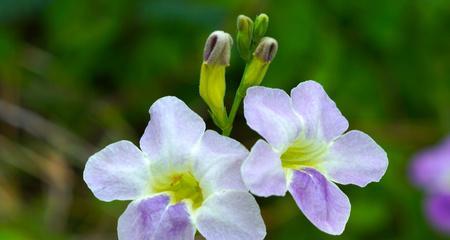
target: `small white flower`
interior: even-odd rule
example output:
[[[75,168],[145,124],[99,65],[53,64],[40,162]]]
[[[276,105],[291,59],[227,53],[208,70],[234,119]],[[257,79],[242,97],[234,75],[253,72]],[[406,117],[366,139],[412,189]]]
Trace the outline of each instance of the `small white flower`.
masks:
[[[121,141],[112,144],[90,157],[84,170],[84,180],[97,198],[104,201],[121,200],[133,200],[118,221],[118,237],[122,240],[158,240],[166,239],[193,240],[197,228],[205,238],[215,240],[232,240],[263,239],[266,233],[264,224],[256,201],[247,191],[240,176],[240,167],[248,152],[239,142],[210,130],[205,131],[205,124],[201,118],[176,97],[165,97],[156,101],[150,109],[151,119],[140,142],[142,151],[129,141]]]
[[[262,87],[253,87],[248,90],[244,102],[244,112],[248,125],[267,140],[258,140],[251,150],[242,167],[242,175],[245,182],[253,194],[266,197],[273,195],[283,196],[288,190],[304,214],[316,227],[329,234],[338,235],[343,232],[350,214],[350,202],[346,195],[334,183],[347,184],[354,184],[364,188],[368,183],[379,181],[386,171],[388,164],[387,156],[384,150],[371,138],[363,132],[354,130],[344,133],[348,127],[348,123],[335,104],[328,96],[320,84],[313,81],[307,81],[300,84],[291,91],[291,96],[282,90]]]

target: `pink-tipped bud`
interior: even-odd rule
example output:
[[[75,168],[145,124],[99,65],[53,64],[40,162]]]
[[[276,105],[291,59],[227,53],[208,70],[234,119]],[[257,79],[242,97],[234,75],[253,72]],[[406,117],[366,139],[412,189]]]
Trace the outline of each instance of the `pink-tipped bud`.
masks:
[[[218,65],[224,65],[228,66],[230,61],[231,48],[233,43],[232,37],[229,34],[222,31],[213,31],[208,38],[205,44],[204,53],[203,58],[204,56],[204,62],[209,65],[217,64]]]
[[[254,56],[265,62],[271,62],[275,56],[277,52],[278,48],[278,44],[276,40],[272,38],[268,37],[263,37],[255,50],[254,55]]]

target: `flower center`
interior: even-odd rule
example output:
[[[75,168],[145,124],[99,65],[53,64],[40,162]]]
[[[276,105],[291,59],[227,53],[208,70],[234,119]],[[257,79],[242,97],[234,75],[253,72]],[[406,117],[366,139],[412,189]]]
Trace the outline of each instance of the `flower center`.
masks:
[[[182,173],[177,173],[168,175],[159,179],[153,185],[153,190],[158,193],[162,192],[166,192],[170,195],[172,203],[177,203],[184,200],[185,201],[191,202],[192,206],[194,209],[200,206],[204,200],[202,191],[200,186],[198,182],[194,176],[189,172]]]
[[[304,167],[313,167],[319,162],[323,160],[328,150],[328,145],[322,142],[309,140],[302,138],[298,138],[281,156],[282,165],[284,168],[297,169]]]

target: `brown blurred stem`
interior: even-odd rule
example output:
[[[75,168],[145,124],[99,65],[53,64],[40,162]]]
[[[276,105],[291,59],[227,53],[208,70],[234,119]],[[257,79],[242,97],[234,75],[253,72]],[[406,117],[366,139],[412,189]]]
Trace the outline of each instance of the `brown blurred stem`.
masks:
[[[43,139],[46,141],[56,149],[68,155],[71,159],[75,159],[79,161],[72,162],[77,166],[83,166],[84,163],[94,147],[76,135],[64,128],[51,122],[50,121],[31,111],[12,104],[0,99],[0,120],[1,120],[17,128],[24,130],[35,137]]]

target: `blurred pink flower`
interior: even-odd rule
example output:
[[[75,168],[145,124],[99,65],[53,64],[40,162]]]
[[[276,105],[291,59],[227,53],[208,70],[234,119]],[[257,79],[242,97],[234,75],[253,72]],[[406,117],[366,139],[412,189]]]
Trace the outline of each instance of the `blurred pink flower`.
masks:
[[[425,204],[425,211],[430,222],[439,230],[450,235],[450,137],[437,146],[424,150],[416,155],[411,166],[411,177],[413,182],[417,185],[421,187],[427,192],[427,196]]]

